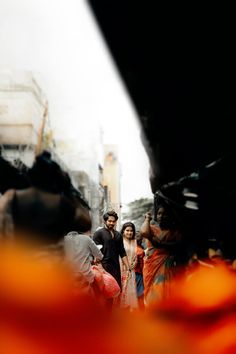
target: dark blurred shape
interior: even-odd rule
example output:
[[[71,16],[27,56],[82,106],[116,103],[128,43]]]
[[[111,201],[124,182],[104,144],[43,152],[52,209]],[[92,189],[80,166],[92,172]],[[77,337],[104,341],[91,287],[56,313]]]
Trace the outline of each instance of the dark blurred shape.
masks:
[[[56,162],[52,160],[49,152],[45,151],[37,156],[33,165],[26,173],[30,184],[25,188],[16,186],[15,184],[9,185],[7,190],[0,199],[0,235],[4,238],[12,238],[13,234],[15,239],[23,239],[30,242],[39,242],[43,244],[54,244],[61,240],[65,234],[72,230],[83,232],[89,231],[91,227],[91,223],[90,208],[79,192],[73,186],[69,176]]]
[[[235,194],[234,181],[236,164],[234,123],[236,116],[236,97],[235,52],[233,48],[235,28],[235,23],[230,8],[223,6],[211,8],[192,5],[169,4],[141,1],[139,3],[101,0],[87,0],[100,27],[119,71],[137,110],[139,120],[143,129],[142,139],[150,160],[150,183],[154,194],[160,189],[171,195],[172,204],[178,205],[180,196],[175,190],[181,188],[181,216],[186,224],[189,239],[194,238],[206,239],[215,234],[227,240],[227,249],[235,248],[234,236],[236,229],[233,219],[236,209],[234,201]],[[205,166],[221,161],[211,168]]]
[[[235,155],[232,153],[197,171],[174,182],[163,185],[155,194],[155,205],[163,200],[173,209],[179,219],[185,232],[189,249],[197,252],[199,256],[206,257],[207,249],[211,246],[213,239],[215,244],[221,245],[222,252],[226,258],[234,259],[236,255],[236,241],[235,237],[236,227],[234,220],[235,216],[236,184],[235,186],[236,174],[236,169],[232,168],[235,162]]]
[[[72,183],[70,177],[68,173],[61,169],[60,165],[55,161],[51,158],[51,153],[47,151],[43,151],[41,154],[36,157],[36,160],[31,169],[29,169],[28,174],[32,185],[46,191],[54,193],[62,193],[68,197],[74,200],[79,200],[81,204],[90,210],[89,204],[88,203],[78,189],[75,188]]]
[[[29,178],[26,170],[22,170],[15,167],[7,161],[1,156],[0,157],[0,193],[3,193],[10,188],[15,188],[19,189],[28,187],[30,184]]]

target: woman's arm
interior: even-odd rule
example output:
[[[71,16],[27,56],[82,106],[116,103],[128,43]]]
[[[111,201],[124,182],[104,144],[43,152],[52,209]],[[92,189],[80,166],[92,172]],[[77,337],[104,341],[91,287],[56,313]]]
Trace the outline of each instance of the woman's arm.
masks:
[[[140,231],[140,235],[144,238],[148,238],[146,239],[152,240],[151,228],[150,227],[150,222],[152,219],[151,213],[149,212],[145,214],[145,218],[143,224],[141,226]]]
[[[124,256],[120,259],[122,259],[122,262],[125,266],[127,271],[131,271],[131,268],[129,264],[128,257],[126,256]]]
[[[181,232],[177,230],[164,230],[158,235],[153,235],[152,239],[152,243],[154,247],[158,248],[162,248],[171,249],[175,247],[175,246],[179,244],[182,238]]]

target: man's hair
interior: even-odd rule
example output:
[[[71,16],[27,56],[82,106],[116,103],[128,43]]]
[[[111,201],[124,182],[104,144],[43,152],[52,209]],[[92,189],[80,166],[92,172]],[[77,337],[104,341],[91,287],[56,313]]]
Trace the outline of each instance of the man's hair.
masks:
[[[71,231],[67,233],[66,236],[72,236],[73,237],[78,235],[80,234],[76,231]]]
[[[31,181],[32,185],[42,190],[47,191],[53,193],[61,193],[68,184],[68,178],[63,171],[58,163],[52,160],[50,152],[44,151],[39,155],[37,156],[33,165],[29,170],[29,177]]]
[[[103,216],[104,221],[107,221],[110,216],[114,217],[116,221],[118,220],[118,216],[116,212],[113,210],[109,211],[107,211]]]

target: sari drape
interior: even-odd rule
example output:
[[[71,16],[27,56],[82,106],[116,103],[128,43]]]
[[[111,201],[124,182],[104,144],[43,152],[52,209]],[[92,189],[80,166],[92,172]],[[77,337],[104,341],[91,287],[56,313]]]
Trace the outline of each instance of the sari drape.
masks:
[[[144,302],[146,307],[147,307],[154,303],[162,300],[170,295],[170,282],[176,272],[176,264],[174,255],[171,255],[168,249],[164,247],[161,248],[149,247],[146,251],[144,259],[143,277],[144,281]],[[151,226],[151,231],[156,237],[160,237],[160,242],[164,240],[165,243],[172,242],[179,239],[179,233],[175,231],[173,232],[170,231],[162,233],[161,229],[156,226]]]

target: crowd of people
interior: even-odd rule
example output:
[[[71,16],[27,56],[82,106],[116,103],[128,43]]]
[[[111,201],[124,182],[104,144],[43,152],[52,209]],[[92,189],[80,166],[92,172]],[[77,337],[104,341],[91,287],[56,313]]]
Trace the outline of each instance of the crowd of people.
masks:
[[[6,323],[4,330],[9,334],[3,337],[7,349],[22,342],[23,352],[32,352],[32,342],[38,348],[54,348],[49,352],[62,353],[77,353],[79,348],[86,347],[85,352],[113,352],[125,352],[124,347],[130,352],[171,352],[179,348],[179,352],[191,352],[193,342],[197,353],[229,353],[221,348],[232,348],[235,353],[235,260],[227,257],[220,242],[211,236],[205,243],[201,236],[192,238],[176,204],[165,195],[157,192],[154,196],[153,209],[143,213],[143,222],[139,228],[133,220],[126,220],[118,231],[117,225],[118,215],[115,210],[107,210],[103,216],[103,222],[93,234],[91,209],[71,185],[69,176],[53,161],[48,153],[44,153],[37,158],[27,175],[27,182],[20,187],[15,184],[7,188],[11,179],[0,180],[0,242],[1,312]],[[221,339],[219,332],[225,330],[229,335],[227,341]],[[91,341],[91,326],[97,325],[95,329]],[[215,341],[219,350],[215,352]],[[196,322],[199,326],[196,332]],[[28,344],[30,350],[25,349]]]
[[[179,276],[184,276],[187,280],[197,268],[213,268],[219,265],[224,265],[232,269],[234,268],[234,262],[229,262],[224,258],[220,248],[213,246],[208,248],[207,256],[203,258],[186,247],[185,235],[174,209],[171,206],[165,199],[159,197],[153,217],[149,211],[145,214],[140,230],[136,231],[135,225],[132,221],[128,221],[123,224],[119,233],[116,229],[118,217],[117,213],[113,210],[108,211],[103,215],[104,225],[98,228],[93,235],[87,236],[93,244],[90,248],[90,268],[93,275],[91,287],[95,289],[94,294],[95,298],[102,293],[102,289],[98,290],[100,284],[96,284],[97,279],[92,264],[100,264],[103,270],[111,275],[107,285],[115,280],[119,287],[119,292],[115,292],[113,297],[112,290],[109,296],[104,299],[106,308],[110,311],[113,307],[130,310],[131,311],[148,309],[163,301],[172,297],[174,288],[173,284]],[[74,257],[70,259],[83,274],[83,262],[77,262],[77,253],[80,255],[82,244],[78,243],[74,250]],[[97,246],[97,255],[93,253],[93,248]],[[102,282],[100,277],[98,279],[98,283]]]
[[[118,232],[116,228],[118,216],[115,210],[109,210],[103,214],[103,223],[92,235],[91,230],[91,211],[84,201],[76,197],[72,192],[69,178],[51,158],[49,154],[45,152],[38,157],[29,172],[29,185],[22,189],[13,188],[6,190],[0,198],[0,236],[2,241],[21,242],[26,242],[36,249],[57,253],[70,268],[73,275],[75,293],[85,293],[102,302],[109,312],[115,307],[129,310],[146,309],[171,296],[172,282],[181,272],[185,272],[186,278],[198,266],[213,267],[224,260],[220,249],[209,248],[207,259],[199,259],[199,255],[186,248],[186,235],[172,205],[164,198],[159,197],[154,203],[154,216],[149,210],[145,213],[141,228],[137,231],[134,222],[126,221]]]

